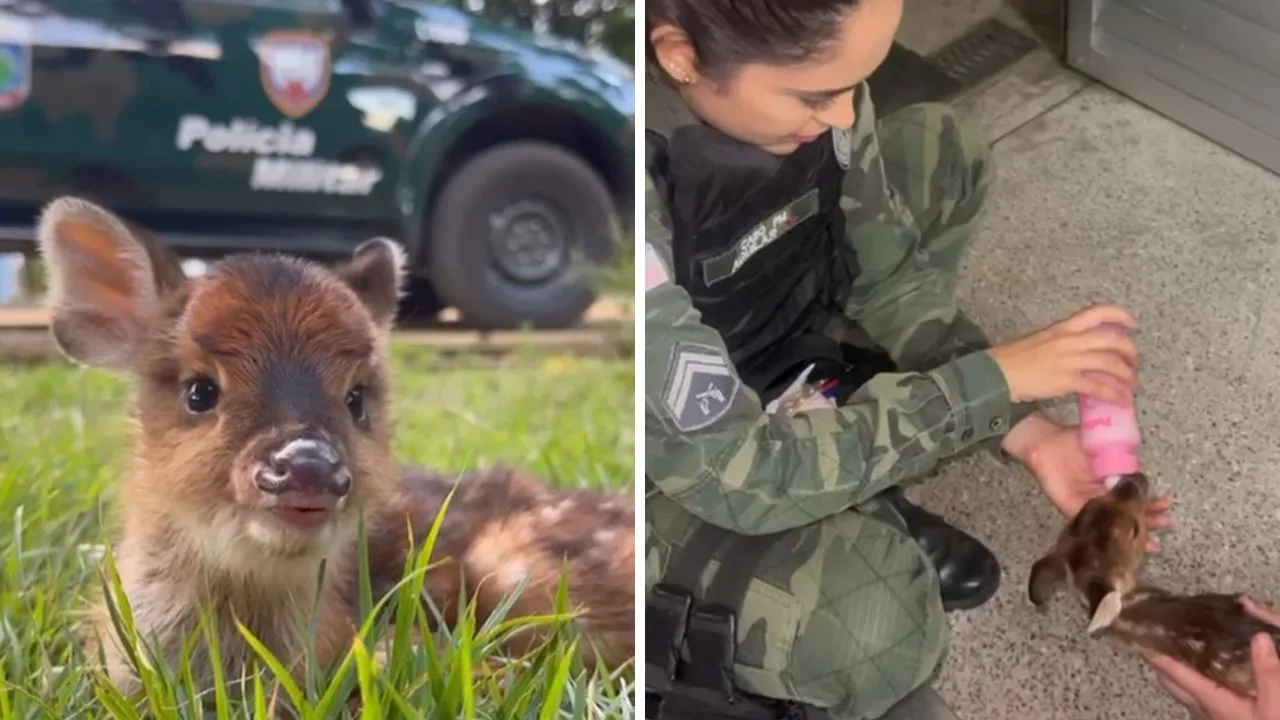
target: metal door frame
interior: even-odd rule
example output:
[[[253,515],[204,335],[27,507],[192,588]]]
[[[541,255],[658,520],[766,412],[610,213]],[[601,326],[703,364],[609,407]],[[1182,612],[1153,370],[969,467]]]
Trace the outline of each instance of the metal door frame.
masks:
[[[1099,9],[1110,0],[1065,0],[1065,61],[1067,65],[1248,160],[1280,175],[1280,138],[1273,138],[1251,126],[1226,114],[1208,103],[1145,73],[1140,64],[1143,59],[1155,59],[1148,51],[1095,27]],[[1280,126],[1275,131],[1280,136]]]

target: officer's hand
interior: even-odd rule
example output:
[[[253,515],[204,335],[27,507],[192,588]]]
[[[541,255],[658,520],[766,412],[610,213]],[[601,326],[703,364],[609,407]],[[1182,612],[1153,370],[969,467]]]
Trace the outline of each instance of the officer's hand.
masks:
[[[1125,403],[1137,384],[1138,349],[1130,334],[1103,325],[1115,323],[1131,330],[1137,326],[1135,320],[1124,310],[1111,306],[1099,305],[1087,308],[1058,323],[1021,339],[993,347],[989,352],[1003,372],[1013,401],[1020,402],[1051,399],[1071,394],[1088,394],[1113,403]]]
[[[1084,448],[1078,426],[1061,425],[1041,413],[1032,413],[1016,426],[1005,437],[1003,447],[1011,455],[1022,462],[1037,480],[1046,496],[1066,518],[1074,518],[1090,500],[1106,493],[1106,486],[1092,471],[1089,457]],[[1168,498],[1151,498],[1147,505],[1148,526],[1153,529],[1164,529],[1171,525],[1170,511],[1172,503]],[[1154,553],[1158,548],[1157,541],[1153,538],[1148,541],[1147,550]]]
[[[1215,683],[1189,667],[1166,656],[1148,653],[1147,660],[1156,671],[1160,683],[1181,703],[1188,707],[1194,716],[1206,720],[1280,720],[1280,662],[1275,645],[1267,634],[1261,632],[1253,639],[1251,657],[1256,687],[1256,698],[1243,697]],[[1280,616],[1273,610],[1262,607],[1248,598],[1242,598],[1242,605],[1250,612],[1261,619],[1274,625],[1280,625]]]

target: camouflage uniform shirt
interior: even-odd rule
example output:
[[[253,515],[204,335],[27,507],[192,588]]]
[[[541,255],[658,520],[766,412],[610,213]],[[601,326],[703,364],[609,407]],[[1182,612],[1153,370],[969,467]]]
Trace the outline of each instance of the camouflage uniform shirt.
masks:
[[[842,191],[848,241],[855,246],[862,269],[844,313],[907,372],[880,375],[856,392],[844,406],[811,410],[791,415],[766,413],[755,393],[736,377],[721,335],[702,321],[688,294],[673,281],[671,235],[662,201],[646,178],[645,275],[645,465],[647,493],[661,492],[700,519],[742,534],[765,534],[801,526],[859,504],[888,487],[929,473],[941,460],[978,443],[998,440],[1029,408],[1012,406],[1003,374],[986,350],[986,337],[954,306],[954,272],[931,266],[909,212],[886,179],[870,96],[864,85],[849,141],[852,157]],[[723,402],[714,421],[688,431],[679,414],[681,370],[689,364],[691,348],[702,367],[719,366]],[[647,91],[652,113],[677,113],[679,122],[698,122],[671,92],[650,81]]]

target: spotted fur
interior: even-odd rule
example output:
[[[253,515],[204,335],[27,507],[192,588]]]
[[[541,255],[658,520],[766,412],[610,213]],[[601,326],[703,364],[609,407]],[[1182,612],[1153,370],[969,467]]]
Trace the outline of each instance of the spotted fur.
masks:
[[[1069,585],[1091,616],[1090,629],[1127,647],[1161,653],[1184,663],[1209,678],[1244,695],[1255,696],[1250,644],[1254,634],[1268,632],[1280,646],[1280,629],[1250,614],[1235,595],[1215,594],[1179,595],[1141,582],[1139,575],[1149,538],[1149,480],[1142,474],[1124,476],[1109,492],[1090,501],[1062,530],[1053,550],[1033,564],[1028,585],[1029,598],[1036,606],[1044,606],[1063,585]]]

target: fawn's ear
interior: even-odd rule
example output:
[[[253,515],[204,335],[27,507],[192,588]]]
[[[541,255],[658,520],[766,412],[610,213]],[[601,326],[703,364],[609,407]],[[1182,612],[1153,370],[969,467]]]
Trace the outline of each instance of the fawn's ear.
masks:
[[[407,256],[401,245],[385,237],[376,237],[364,242],[355,249],[351,260],[336,271],[339,277],[354,291],[379,325],[389,328],[394,321],[405,280],[407,265]]]
[[[156,241],[139,237],[118,217],[93,203],[65,196],[46,205],[38,222],[37,237],[49,276],[48,304],[52,314],[51,331],[61,351],[71,359],[88,365],[123,371],[132,367],[138,351],[153,326],[161,306],[162,294],[180,285],[181,269],[176,277],[168,264],[177,262],[164,247],[148,247]]]
[[[173,250],[144,228],[126,221],[122,221],[129,233],[140,242],[147,252],[151,263],[158,296],[163,298],[184,285],[188,280],[179,257]]]
[[[1028,584],[1028,596],[1032,603],[1038,607],[1043,605],[1055,596],[1067,579],[1067,569],[1066,564],[1062,557],[1055,552],[1042,557],[1034,563],[1031,569]]]
[[[1098,602],[1086,632],[1091,635],[1102,629],[1109,627],[1119,616],[1123,608],[1121,593],[1117,590],[1111,590]]]

